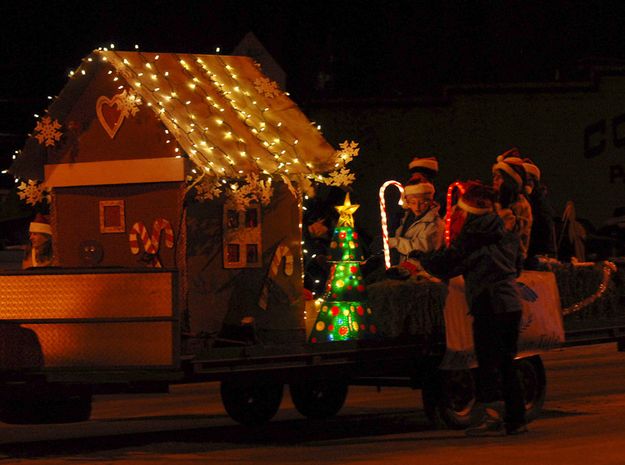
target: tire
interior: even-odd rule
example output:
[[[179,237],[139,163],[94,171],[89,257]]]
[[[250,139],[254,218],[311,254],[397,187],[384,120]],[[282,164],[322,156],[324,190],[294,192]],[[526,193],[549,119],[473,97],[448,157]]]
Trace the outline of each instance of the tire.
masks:
[[[479,411],[476,400],[476,386],[473,374],[468,370],[439,370],[424,386],[422,392],[425,413],[435,428],[465,429],[473,422],[475,413]],[[531,422],[539,416],[545,401],[546,393],[546,378],[544,366],[540,357],[536,355],[518,360],[517,368],[521,383],[525,404],[527,422]]]
[[[92,394],[89,386],[75,386],[38,384],[26,384],[22,390],[6,393],[5,391],[0,407],[0,421],[11,424],[35,424],[68,423],[86,421],[91,417],[92,403]]]
[[[526,414],[526,418],[527,422],[533,421],[540,415],[546,396],[546,378],[544,366],[540,357],[536,355],[531,357],[525,358],[518,360],[518,374],[520,378],[525,402]]]
[[[342,381],[326,380],[310,380],[305,382],[292,384],[289,386],[291,398],[295,407],[299,413],[308,418],[315,419],[325,419],[336,415],[344,405],[348,391],[348,384]]]
[[[429,420],[435,428],[465,429],[472,423],[474,410],[476,403],[476,387],[474,377],[470,370],[438,370],[426,381],[422,389],[422,397],[425,413]]]
[[[227,413],[234,421],[247,426],[256,426],[261,425],[269,421],[278,412],[283,395],[283,384],[242,385],[234,381],[222,381],[220,390],[221,394],[222,402]]]

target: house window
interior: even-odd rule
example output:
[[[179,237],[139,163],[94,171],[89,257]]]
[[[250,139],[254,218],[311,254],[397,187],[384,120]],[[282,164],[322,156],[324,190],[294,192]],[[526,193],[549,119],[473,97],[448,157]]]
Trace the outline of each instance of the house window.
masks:
[[[99,201],[100,233],[121,233],[125,232],[125,225],[124,200],[110,200],[106,201]]]
[[[250,206],[244,211],[237,210],[232,205],[225,205],[223,215],[223,234],[224,268],[256,268],[262,266],[261,260],[262,256],[261,231],[261,219],[259,206]]]

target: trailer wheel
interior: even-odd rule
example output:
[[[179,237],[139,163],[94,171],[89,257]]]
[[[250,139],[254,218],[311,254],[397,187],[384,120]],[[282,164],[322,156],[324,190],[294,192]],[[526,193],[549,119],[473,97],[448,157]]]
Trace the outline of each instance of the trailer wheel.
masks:
[[[0,406],[0,421],[11,424],[34,424],[67,423],[85,421],[90,418],[92,406],[92,396],[91,389],[87,386],[52,385],[36,383],[24,385],[23,389],[4,392]]]
[[[435,428],[465,429],[472,423],[472,415],[476,401],[475,393],[476,389],[473,375],[470,370],[436,370],[435,374],[428,379],[422,388],[422,397],[425,414]]]
[[[346,382],[329,380],[311,380],[304,382],[289,385],[291,398],[295,407],[299,413],[308,418],[319,419],[323,419],[331,417],[337,414],[345,403],[348,391],[348,386]]]
[[[248,426],[257,426],[268,422],[278,411],[283,395],[283,384],[242,385],[234,381],[222,381],[220,390],[223,405],[229,416],[238,423]]]
[[[525,402],[526,414],[526,419],[528,422],[537,418],[542,410],[546,395],[546,378],[544,366],[540,357],[536,355],[531,357],[520,359],[518,362],[518,372],[521,382]]]

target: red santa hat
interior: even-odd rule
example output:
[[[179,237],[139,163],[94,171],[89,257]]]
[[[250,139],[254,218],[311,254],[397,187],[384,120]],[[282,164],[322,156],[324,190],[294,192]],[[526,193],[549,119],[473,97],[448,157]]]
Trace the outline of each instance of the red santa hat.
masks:
[[[494,211],[494,207],[496,196],[494,189],[492,187],[477,181],[469,181],[465,186],[465,191],[459,199],[457,205],[458,207],[467,212],[476,215],[483,215]]]
[[[435,174],[437,174],[439,169],[437,157],[414,157],[408,166],[409,171],[420,169],[426,169],[431,171]]]
[[[523,166],[527,174],[532,176],[538,180],[540,180],[541,176],[541,172],[538,166],[529,158],[524,158],[523,161]]]
[[[413,195],[426,195],[430,197],[434,197],[435,189],[432,183],[426,182],[420,182],[415,184],[411,184],[404,187],[404,196]]]
[[[513,147],[497,157],[497,161],[492,168],[493,173],[498,170],[503,172],[510,176],[520,188],[525,184],[526,172],[523,165],[524,163],[517,148]]]
[[[44,215],[37,213],[33,221],[30,223],[29,232],[36,233],[42,233],[52,235],[52,229],[50,225],[48,217]]]

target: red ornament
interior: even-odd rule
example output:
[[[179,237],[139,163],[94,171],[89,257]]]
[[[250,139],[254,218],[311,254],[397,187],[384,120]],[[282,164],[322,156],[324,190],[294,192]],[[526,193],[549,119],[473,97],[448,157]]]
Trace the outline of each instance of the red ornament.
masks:
[[[353,234],[353,236],[351,236],[355,239],[358,239],[358,233],[354,231]]]
[[[329,332],[332,332],[334,329],[334,327],[331,323],[327,328]]]
[[[360,327],[361,330],[365,330],[365,325],[363,324],[361,324]]]
[[[311,340],[312,343],[316,343],[317,341],[318,340],[314,337],[312,337]]]
[[[351,273],[355,273],[354,274],[358,271],[358,267],[353,265],[350,268]]]
[[[348,290],[352,290],[352,285],[348,285],[347,288]]]
[[[359,292],[363,292],[365,289],[364,285],[360,284],[362,285],[358,285],[357,288],[357,289]]]
[[[377,330],[377,327],[373,324],[371,325],[370,326],[370,331],[372,334],[376,334]]]
[[[341,239],[345,239],[346,235],[346,233],[344,232],[340,232],[339,234],[339,238]]]
[[[345,326],[341,326],[339,329],[339,335],[344,336],[348,333],[348,328]]]
[[[337,316],[339,312],[339,310],[338,306],[333,306],[331,310],[333,316]]]
[[[357,310],[358,314],[362,316],[363,314],[364,316],[364,309],[363,307],[359,305],[357,308]]]

